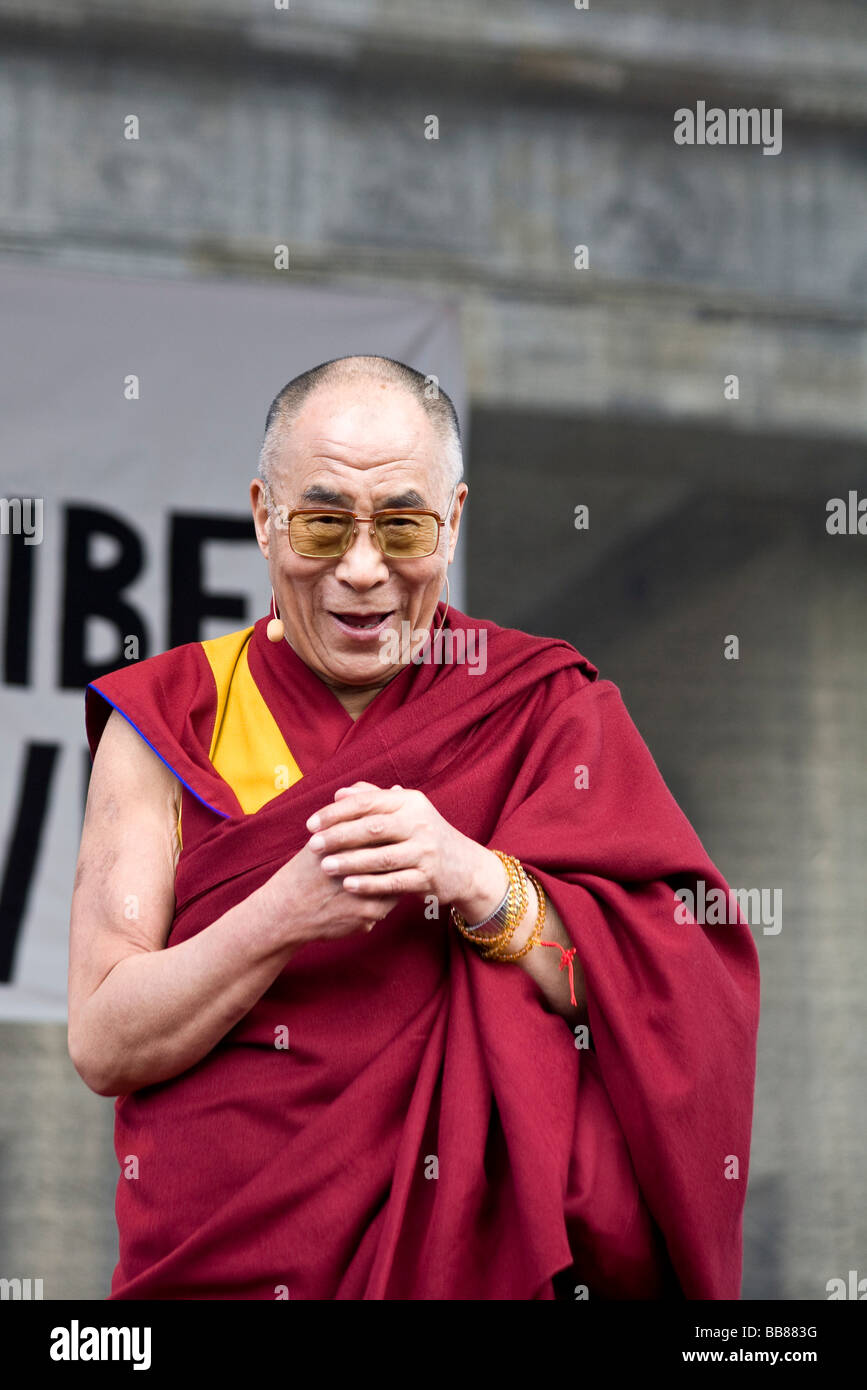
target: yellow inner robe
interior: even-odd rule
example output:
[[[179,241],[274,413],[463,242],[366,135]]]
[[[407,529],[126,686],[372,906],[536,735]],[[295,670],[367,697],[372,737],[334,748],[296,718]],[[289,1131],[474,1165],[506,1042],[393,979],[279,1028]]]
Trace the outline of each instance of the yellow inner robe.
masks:
[[[253,632],[253,627],[204,641],[201,645],[210,665],[216,685],[217,705],[209,757],[215,769],[233,790],[245,814],[253,813],[300,779],[302,773],[250,672],[247,655],[249,641]],[[181,846],[181,815],[178,811],[178,836]]]

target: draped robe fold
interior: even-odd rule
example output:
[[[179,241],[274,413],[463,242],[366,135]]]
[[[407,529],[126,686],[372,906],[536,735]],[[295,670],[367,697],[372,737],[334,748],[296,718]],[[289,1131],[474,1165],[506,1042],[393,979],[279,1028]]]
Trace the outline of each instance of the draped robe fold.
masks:
[[[572,1299],[723,1299],[739,1297],[758,1017],[757,953],[746,923],[712,926],[675,920],[677,887],[728,888],[672,796],[614,686],[569,644],[474,620],[450,608],[447,630],[486,635],[486,663],[408,664],[355,720],[287,643],[268,643],[264,619],[236,635],[230,683],[242,660],[275,726],[260,755],[267,760],[282,737],[294,760],[291,784],[251,811],[209,756],[226,706],[206,643],[191,643],[96,680],[86,694],[87,732],[93,754],[112,706],[129,720],[181,781],[184,814],[169,951],[208,927],[277,871],[310,838],[305,823],[339,788],[359,780],[421,790],[449,822],[478,843],[513,854],[540,880],[577,950],[586,981],[591,1045],[552,1009],[522,967],[485,962],[449,923],[448,906],[408,894],[372,932],[302,946],[242,1020],[198,1063],[172,1079],[116,1099],[118,1254],[111,1299]],[[246,765],[255,759],[257,731],[248,715]],[[124,1175],[134,1154],[138,1177]]]

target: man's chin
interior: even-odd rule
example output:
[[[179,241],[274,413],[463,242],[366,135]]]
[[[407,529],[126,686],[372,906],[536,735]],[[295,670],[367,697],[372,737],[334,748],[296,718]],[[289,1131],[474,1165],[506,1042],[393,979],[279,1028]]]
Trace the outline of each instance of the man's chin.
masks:
[[[367,662],[363,667],[359,663],[333,664],[321,674],[326,683],[335,688],[360,691],[381,688],[403,668],[398,665],[389,665],[377,662],[374,666]]]
[[[335,643],[321,653],[318,665],[320,673],[329,684],[364,689],[383,685],[401,670],[403,665],[391,649],[397,645],[396,641],[383,640],[371,644],[372,651],[365,642],[363,650],[353,651],[335,650]]]

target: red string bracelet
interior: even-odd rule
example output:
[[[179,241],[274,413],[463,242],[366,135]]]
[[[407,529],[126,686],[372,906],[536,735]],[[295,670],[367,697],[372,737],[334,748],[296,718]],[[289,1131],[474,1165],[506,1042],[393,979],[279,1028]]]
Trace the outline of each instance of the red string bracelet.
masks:
[[[573,959],[578,949],[574,946],[568,949],[562,947],[559,943],[540,940],[538,945],[555,947],[561,951],[561,960],[559,966],[560,971],[568,966],[570,990],[570,1000],[573,1006],[577,1006],[577,1001],[575,996],[574,987]]]

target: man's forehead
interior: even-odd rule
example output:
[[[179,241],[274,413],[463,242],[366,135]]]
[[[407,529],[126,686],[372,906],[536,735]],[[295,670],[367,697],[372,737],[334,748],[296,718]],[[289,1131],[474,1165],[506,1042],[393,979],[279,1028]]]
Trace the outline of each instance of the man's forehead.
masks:
[[[290,427],[276,462],[276,470],[288,487],[307,490],[315,485],[347,497],[387,490],[402,494],[429,495],[440,488],[446,471],[442,442],[432,429],[428,433],[414,424],[410,429],[398,431],[368,430],[350,431],[330,429],[326,432],[299,432],[296,425]],[[404,500],[394,505],[430,505],[429,501]],[[337,500],[336,496],[326,497],[324,493],[314,500]],[[428,423],[422,414],[422,427]]]
[[[355,508],[356,504],[386,506],[436,507],[442,500],[439,495],[448,482],[443,458],[405,457],[378,459],[362,462],[350,461],[342,450],[340,458],[328,454],[300,456],[288,449],[273,469],[272,485],[296,505],[327,503]]]
[[[296,505],[326,503],[351,505],[436,507],[448,473],[443,438],[422,405],[408,392],[392,382],[352,381],[324,385],[313,391],[292,421],[286,424],[273,470]]]

